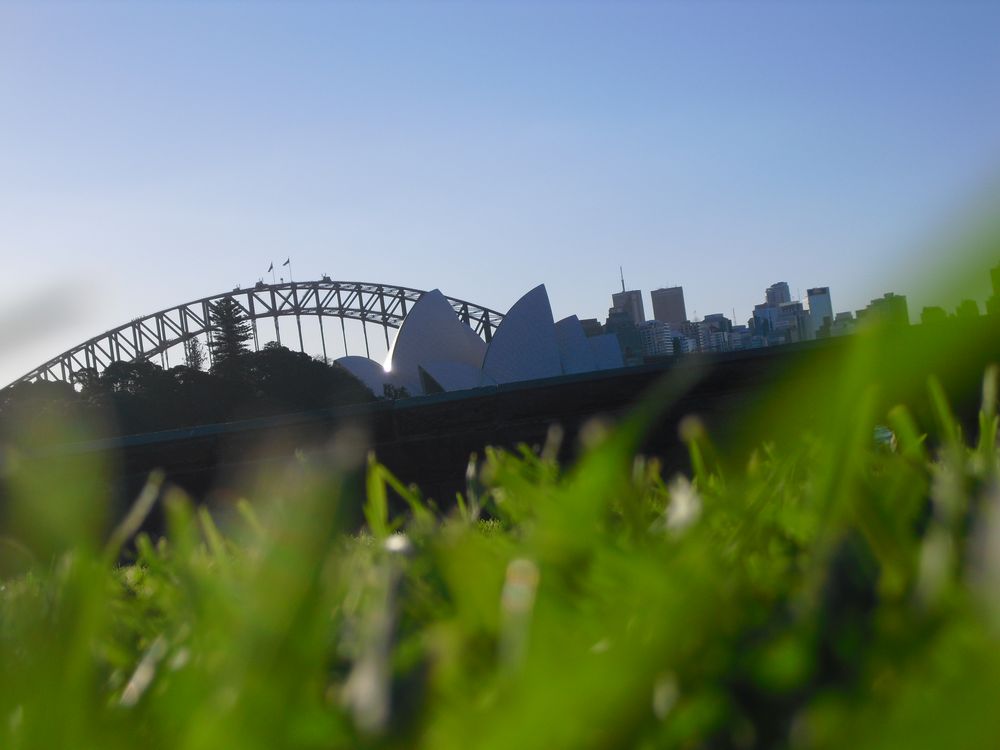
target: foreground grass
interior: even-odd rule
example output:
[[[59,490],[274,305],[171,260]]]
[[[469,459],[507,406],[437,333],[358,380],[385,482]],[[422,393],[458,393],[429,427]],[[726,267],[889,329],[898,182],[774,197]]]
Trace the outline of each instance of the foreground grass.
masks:
[[[693,471],[664,479],[656,462],[635,457],[643,416],[594,442],[578,465],[564,470],[551,457],[554,451],[487,452],[455,510],[443,514],[362,455],[350,435],[261,482],[255,499],[214,518],[154,477],[136,512],[162,494],[170,530],[164,539],[132,538],[134,518],[106,540],[96,531],[102,488],[100,469],[79,458],[50,475],[9,469],[17,541],[7,540],[7,559],[22,557],[21,570],[0,582],[0,748],[541,748],[620,747],[983,748],[1000,746],[1000,568],[1000,519],[995,372],[988,374],[978,435],[964,438],[936,385],[929,386],[938,422],[919,426],[903,406],[881,415],[859,408],[779,447],[764,445],[735,465],[721,463],[696,421],[683,425]],[[367,495],[363,533],[344,529],[344,513]],[[134,564],[117,566],[123,544],[136,551]],[[402,501],[408,512],[390,516],[390,496]],[[922,433],[929,428],[938,436],[932,451]]]

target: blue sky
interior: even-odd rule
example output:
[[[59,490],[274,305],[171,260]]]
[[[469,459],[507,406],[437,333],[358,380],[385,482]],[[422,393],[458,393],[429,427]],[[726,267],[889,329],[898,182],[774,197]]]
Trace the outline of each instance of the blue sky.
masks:
[[[254,3],[217,2],[7,3],[0,6],[0,333],[4,341],[0,378],[4,383],[81,340],[146,312],[256,281],[273,261],[291,256],[297,279],[321,275],[431,288],[503,310],[537,283],[547,283],[555,314],[604,317],[622,265],[630,288],[649,289],[683,284],[690,315],[725,311],[743,323],[768,284],[785,279],[793,290],[829,284],[835,310],[856,309],[887,290],[911,294],[911,313],[919,314],[919,279],[932,262],[928,239],[996,178],[1000,162],[1000,2],[749,2],[460,2]],[[49,316],[25,315],[26,306],[51,308]]]

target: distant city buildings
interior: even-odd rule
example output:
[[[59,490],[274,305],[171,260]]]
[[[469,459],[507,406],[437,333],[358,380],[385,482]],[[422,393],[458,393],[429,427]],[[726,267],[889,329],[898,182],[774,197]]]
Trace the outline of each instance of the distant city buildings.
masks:
[[[854,332],[856,325],[856,321],[853,314],[849,311],[836,313],[831,329],[831,336],[840,336],[849,334]]]
[[[763,347],[763,340],[755,336],[752,330],[746,325],[734,325],[730,335],[730,346],[733,351],[740,351]]]
[[[872,301],[861,310],[835,312],[829,286],[807,288],[805,300],[792,299],[789,282],[777,281],[764,289],[764,301],[754,306],[751,316],[746,325],[737,325],[723,313],[713,313],[699,320],[688,320],[683,288],[679,285],[651,290],[652,319],[646,321],[641,290],[626,290],[622,280],[622,291],[612,294],[612,306],[603,325],[595,319],[579,321],[587,337],[610,333],[619,344],[625,364],[638,364],[648,357],[677,356],[693,352],[719,352],[740,351],[852,334],[863,324],[876,319],[890,325],[906,326],[910,324],[907,296],[890,292]],[[971,298],[959,302],[952,315],[940,307],[925,307],[920,316],[922,324],[934,324],[953,319],[975,319],[981,315],[980,304]],[[1000,315],[1000,264],[990,271],[993,290],[985,304],[986,314]]]
[[[654,320],[670,325],[677,329],[687,320],[687,316],[683,292],[683,288],[678,286],[652,290],[651,295],[653,315]]]
[[[645,316],[641,290],[623,290],[623,291],[612,295],[613,307],[628,313],[634,325],[638,325],[644,322]]]
[[[599,336],[604,334],[604,329],[601,323],[595,318],[588,318],[579,321],[582,329],[586,337],[592,337]]]
[[[777,282],[766,289],[765,294],[765,304],[769,306],[777,306],[791,301],[789,286],[786,282]]]
[[[876,318],[890,325],[909,325],[909,317],[906,296],[887,292],[883,297],[875,299],[864,309],[857,311],[857,320],[859,321]]]
[[[765,302],[755,306],[749,326],[768,346],[797,342],[814,338],[814,326],[810,311],[806,310],[801,301],[791,301],[788,282],[778,282],[765,289]]]
[[[643,323],[638,326],[644,356],[662,356],[674,354],[674,344],[671,325],[654,319]]]
[[[609,310],[607,320],[604,328],[606,333],[613,334],[617,338],[623,359],[625,366],[643,364],[643,343],[638,327],[629,311],[614,306]]]
[[[827,336],[834,317],[829,287],[816,287],[807,290],[807,296],[810,316],[812,320],[813,329],[817,337],[821,336],[820,332],[825,331]]]
[[[732,321],[719,312],[705,316],[697,325],[699,347],[701,351],[720,352],[731,350],[731,343]]]

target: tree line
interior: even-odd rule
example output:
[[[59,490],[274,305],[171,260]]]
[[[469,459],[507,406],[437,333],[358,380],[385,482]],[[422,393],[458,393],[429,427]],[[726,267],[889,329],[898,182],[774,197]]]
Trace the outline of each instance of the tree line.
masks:
[[[132,434],[374,401],[372,393],[346,370],[271,342],[258,351],[251,350],[252,330],[245,311],[231,298],[223,298],[210,307],[210,332],[208,350],[211,363],[206,369],[206,351],[195,337],[184,343],[185,363],[167,369],[147,360],[111,363],[102,373],[92,369],[77,372],[75,384],[42,381],[16,384],[0,392],[0,423],[21,425],[30,420],[82,418],[102,426],[102,434]]]

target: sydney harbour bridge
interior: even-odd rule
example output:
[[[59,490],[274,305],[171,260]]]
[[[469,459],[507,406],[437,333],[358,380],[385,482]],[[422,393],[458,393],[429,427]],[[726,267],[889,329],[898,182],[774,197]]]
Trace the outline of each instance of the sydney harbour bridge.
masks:
[[[274,340],[281,344],[280,318],[295,318],[299,351],[305,351],[302,317],[317,318],[324,360],[328,358],[325,318],[338,318],[344,353],[348,353],[347,320],[361,327],[366,356],[370,356],[369,327],[381,328],[387,349],[389,345],[389,328],[399,328],[409,309],[425,292],[417,289],[379,283],[339,281],[323,276],[319,281],[272,283],[259,282],[251,288],[228,291],[171,307],[133,320],[85,341],[40,365],[11,384],[41,380],[75,382],[81,372],[102,371],[114,362],[154,361],[169,367],[171,350],[182,352],[178,362],[183,362],[183,344],[195,338],[210,341],[213,334],[210,315],[212,305],[226,298],[232,299],[247,316],[252,326],[254,348],[259,350],[268,334],[260,328],[269,318],[273,322]],[[447,297],[458,318],[488,342],[504,316],[500,312],[463,300]]]

